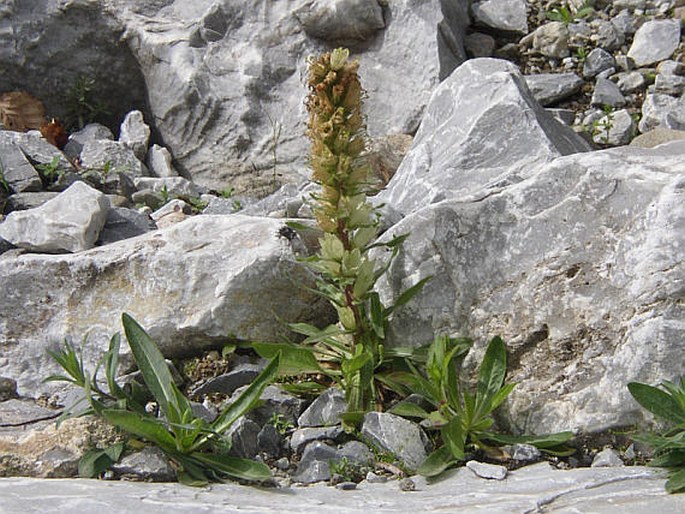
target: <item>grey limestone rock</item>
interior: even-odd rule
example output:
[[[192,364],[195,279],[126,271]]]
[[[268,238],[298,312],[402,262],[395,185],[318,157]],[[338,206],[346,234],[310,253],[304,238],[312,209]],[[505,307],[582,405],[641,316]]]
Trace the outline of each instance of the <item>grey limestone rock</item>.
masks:
[[[683,373],[676,363],[683,339],[683,309],[676,299],[682,295],[684,206],[680,198],[685,172],[682,156],[685,143],[675,142],[649,150],[630,147],[571,155],[538,165],[530,176],[485,197],[470,199],[464,196],[430,205],[413,213],[391,229],[390,233],[409,233],[402,257],[377,284],[383,301],[388,306],[399,293],[425,276],[433,277],[411,303],[395,313],[388,342],[402,346],[431,341],[436,333],[469,333],[478,343],[466,364],[474,367],[486,342],[496,333],[503,337],[513,358],[508,379],[519,383],[504,408],[512,430],[525,433],[545,433],[576,428],[593,431],[636,423],[643,418],[626,389],[615,385],[635,380],[651,383]]]
[[[336,448],[319,441],[316,441],[309,444],[305,449],[296,471],[292,478],[296,482],[308,484],[322,481],[329,480],[331,476],[330,463],[340,461],[340,457]]]
[[[175,169],[172,162],[172,157],[168,149],[167,149],[154,143],[150,148],[147,155],[147,166],[152,176],[161,178],[168,177],[173,177],[178,176],[178,172]]]
[[[193,390],[193,395],[205,395],[211,393],[231,394],[237,389],[243,386],[248,385],[256,378],[263,368],[262,366],[251,364],[243,364],[227,373],[211,378]]]
[[[644,23],[636,32],[631,46],[627,55],[632,58],[635,63],[638,67],[644,67],[670,58],[677,48],[680,42],[681,32],[681,24],[680,20],[672,19],[666,20],[651,20]]]
[[[6,212],[25,210],[36,208],[57,197],[60,194],[57,192],[28,192],[24,193],[16,193],[11,195],[7,198],[6,209],[5,207]]]
[[[635,122],[629,112],[625,109],[621,109],[604,115],[598,120],[593,137],[595,143],[607,144],[617,146],[628,144],[634,136],[637,129]]]
[[[38,173],[33,167],[24,154],[19,146],[9,139],[2,137],[3,132],[0,132],[0,169],[5,180],[11,191],[16,193],[41,191],[43,185],[40,177]]]
[[[81,153],[81,163],[83,167],[93,170],[102,174],[108,174],[112,172],[124,172],[134,177],[148,176],[148,171],[146,167],[136,156],[133,150],[119,142],[105,139],[99,139],[97,140],[87,140],[84,144]]]
[[[33,251],[46,253],[79,252],[93,247],[106,221],[107,213],[110,207],[109,201],[105,195],[81,182],[76,182],[68,189],[53,199],[40,206],[33,209],[11,212],[0,225],[0,236],[18,247]]]
[[[484,196],[508,183],[520,181],[529,175],[536,166],[562,155],[589,150],[589,145],[568,127],[562,125],[543,109],[534,98],[516,67],[505,61],[493,59],[473,59],[463,64],[435,90],[412,147],[386,189],[376,196],[378,202],[387,204],[388,219],[393,219],[393,213],[407,214],[427,205],[451,198]]]
[[[290,445],[293,450],[294,451],[299,453],[306,445],[313,441],[320,440],[335,440],[344,432],[340,424],[335,426],[323,427],[305,427],[296,429],[291,436]]]
[[[685,129],[685,102],[682,98],[678,99],[668,95],[655,93],[647,95],[642,105],[642,116],[638,125],[640,132],[645,133],[655,128],[659,128],[681,130]]]
[[[500,31],[512,32],[525,35],[528,31],[527,15],[526,10],[527,6],[525,0],[477,0],[472,3],[471,11],[475,23]]]
[[[555,58],[564,58],[570,56],[569,45],[569,30],[563,23],[554,21],[540,26],[532,33],[532,46],[536,51],[545,56]]]
[[[598,77],[596,80],[594,89],[591,101],[591,105],[600,107],[607,106],[614,108],[625,106],[626,101],[618,86],[613,82],[605,78]]]
[[[141,450],[125,456],[118,462],[112,465],[110,469],[118,476],[134,477],[140,480],[159,482],[173,482],[176,478],[176,474],[165,454],[159,448],[152,446],[147,446]]]
[[[69,139],[64,149],[64,153],[73,159],[75,158],[79,158],[84,144],[86,141],[103,139],[114,140],[114,136],[111,130],[103,125],[98,123],[89,123],[81,129],[69,135]]]
[[[578,92],[585,82],[575,73],[550,73],[548,74],[540,74],[525,76],[526,84],[533,94],[534,98],[543,106],[548,106],[560,101],[573,95]]]
[[[157,228],[153,220],[147,215],[133,209],[118,207],[114,207],[108,210],[105,224],[100,233],[96,245],[105,245],[129,238],[138,236],[156,229]]]
[[[591,466],[595,468],[600,467],[620,467],[624,465],[624,464],[617,451],[611,448],[605,448],[596,455],[593,460]]]
[[[595,48],[588,54],[583,65],[583,74],[584,78],[592,78],[596,76],[600,73],[617,65],[612,54],[601,48]]]
[[[361,432],[362,436],[366,437],[370,442],[378,447],[395,455],[409,469],[417,469],[426,458],[431,447],[429,440],[419,425],[401,417],[389,413],[369,412],[364,417]]]
[[[252,458],[256,456],[258,451],[258,435],[260,432],[260,426],[250,419],[246,417],[242,417],[232,425],[224,436],[231,442],[230,454],[237,457],[246,458]]]
[[[0,258],[0,344],[3,348],[0,363],[5,374],[17,380],[20,393],[37,395],[51,386],[41,383],[42,378],[57,371],[54,362],[46,355],[46,349],[54,348],[68,336],[79,342],[88,334],[84,351],[87,365],[92,369],[100,358],[102,345],[115,333],[121,331],[120,318],[122,312],[127,312],[146,328],[165,355],[182,355],[222,343],[228,340],[277,340],[288,331],[284,322],[325,319],[330,315],[327,304],[294,283],[314,285],[312,274],[275,235],[281,224],[278,220],[234,215],[230,216],[197,216],[165,229],[71,255],[20,255]],[[283,411],[290,409],[288,419],[294,423],[302,409],[302,401],[291,397],[282,399]],[[273,393],[266,403],[280,395]]]
[[[340,422],[340,416],[346,411],[346,402],[344,392],[337,388],[329,388],[316,398],[308,408],[302,413],[298,419],[298,426],[303,427],[310,427],[336,425]]]
[[[298,10],[294,12],[295,17],[300,21],[306,33],[312,37],[329,41],[340,42],[360,40],[366,40],[385,27],[382,8],[377,0],[315,0],[304,5]]]
[[[169,198],[180,197],[190,197],[199,198],[201,194],[205,193],[206,189],[182,177],[175,176],[173,177],[165,177],[161,178],[153,177],[139,177],[134,180],[135,185],[138,190],[148,189],[158,193],[166,190],[166,194]]]
[[[503,466],[480,462],[473,460],[467,461],[465,466],[473,472],[477,476],[481,478],[496,480],[501,480],[505,479],[508,473],[507,468]]]
[[[150,135],[150,127],[145,123],[143,113],[137,109],[128,113],[121,124],[119,140],[125,147],[130,148],[138,159],[143,161],[148,151],[148,146]]]

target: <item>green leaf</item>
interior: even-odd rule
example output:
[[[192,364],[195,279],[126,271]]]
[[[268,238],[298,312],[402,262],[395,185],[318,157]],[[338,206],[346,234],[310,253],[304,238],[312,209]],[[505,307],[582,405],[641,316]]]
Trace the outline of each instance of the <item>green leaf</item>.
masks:
[[[273,343],[253,342],[252,346],[257,353],[262,357],[268,359],[273,359],[280,353],[279,376],[290,376],[311,373],[322,373],[323,371],[312,349],[297,344],[285,343]]]
[[[152,442],[165,451],[175,451],[176,447],[175,440],[165,425],[157,419],[149,415],[117,409],[104,409],[100,412],[104,419],[125,431]]]
[[[430,454],[418,468],[417,472],[423,476],[430,477],[436,476],[440,474],[452,465],[459,461],[453,457],[448,449],[444,445]]]
[[[81,478],[93,478],[98,476],[104,471],[119,460],[124,449],[125,445],[122,441],[104,449],[95,449],[87,451],[80,459],[78,465],[78,473]]]
[[[506,445],[515,444],[529,444],[535,446],[540,449],[552,448],[566,443],[571,440],[574,436],[573,432],[567,431],[552,434],[538,435],[531,435],[515,436],[509,435],[488,433],[481,436],[482,439]]]
[[[425,419],[429,417],[429,413],[419,406],[414,403],[406,401],[401,401],[392,407],[388,412],[397,415],[405,417],[412,417]]]
[[[453,416],[441,430],[441,434],[446,447],[449,451],[452,457],[457,460],[464,460],[464,447],[466,440],[466,435],[462,426],[462,419],[458,416]]]
[[[503,340],[499,337],[494,337],[490,342],[487,348],[480,367],[478,382],[477,387],[475,411],[480,415],[488,414],[492,409],[491,405],[492,399],[502,387],[506,373],[506,348]]]
[[[680,404],[669,394],[655,387],[646,384],[635,382],[628,383],[628,388],[631,394],[638,403],[656,416],[675,423],[685,423],[685,414],[680,407]]]
[[[259,399],[265,387],[271,383],[276,378],[279,367],[280,355],[277,355],[255,379],[245,391],[241,394],[237,400],[230,405],[211,423],[210,428],[215,432],[221,434],[227,429],[240,417],[253,407]]]
[[[271,470],[264,464],[256,461],[224,455],[195,452],[191,454],[192,458],[208,467],[221,473],[235,478],[252,481],[259,481],[268,480],[272,478]]]
[[[369,296],[370,319],[373,330],[380,340],[385,338],[385,319],[383,306],[381,302],[379,294],[376,292],[372,292]]]
[[[685,469],[681,469],[670,474],[665,486],[668,493],[676,493],[685,492]]]
[[[191,411],[190,403],[183,395],[179,394],[170,371],[161,353],[154,342],[142,327],[129,315],[125,313],[121,317],[128,342],[144,380],[159,405],[160,409],[171,423],[182,423],[183,413]]]

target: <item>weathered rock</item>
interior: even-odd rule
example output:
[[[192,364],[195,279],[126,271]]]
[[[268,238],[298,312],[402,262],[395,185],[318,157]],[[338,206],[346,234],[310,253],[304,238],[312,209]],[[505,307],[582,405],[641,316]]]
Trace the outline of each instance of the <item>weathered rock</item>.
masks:
[[[246,417],[242,417],[230,427],[225,436],[231,443],[230,454],[237,457],[246,458],[252,458],[256,456],[258,451],[258,443],[257,438],[260,431],[260,426],[250,419]]]
[[[293,14],[300,22],[304,30],[309,36],[327,41],[338,42],[350,42],[368,39],[380,30],[385,27],[381,5],[375,0],[315,0],[304,5]]]
[[[557,58],[562,58],[567,57],[570,53],[568,44],[569,34],[568,28],[563,23],[552,21],[537,28],[532,36],[532,44],[534,49],[541,54],[548,57]]]
[[[61,173],[69,171],[73,171],[73,167],[66,157],[58,148],[51,144],[36,130],[32,130],[24,133],[7,131],[0,131],[0,138],[5,141],[10,140],[16,144],[33,165],[45,165]]]
[[[685,131],[657,128],[640,135],[633,139],[630,144],[634,146],[645,148],[651,148],[672,141],[685,139]]]
[[[204,395],[212,393],[219,393],[231,395],[237,389],[243,386],[248,385],[256,378],[263,368],[262,366],[251,364],[244,364],[229,372],[212,378],[202,384],[193,391],[193,395]]]
[[[292,424],[294,426],[305,405],[305,400],[296,397],[286,392],[279,387],[274,385],[270,385],[265,388],[260,398],[262,405],[248,412],[247,416],[255,421],[261,426],[265,425],[275,418],[283,418],[284,422]],[[238,394],[242,391],[238,389],[234,395]],[[256,338],[251,340],[257,340]]]
[[[92,480],[42,480],[14,478],[0,480],[0,494],[9,512],[29,512],[35,510],[94,512],[101,514],[135,514],[143,511],[156,513],[179,514],[194,511],[216,511],[219,504],[223,510],[243,510],[247,507],[266,514],[296,514],[304,512],[318,512],[328,514],[353,514],[366,511],[377,506],[388,512],[494,512],[508,514],[539,511],[541,507],[552,512],[613,512],[617,504],[622,514],[643,514],[648,511],[663,514],[677,514],[685,510],[685,496],[667,494],[664,490],[665,477],[662,471],[645,467],[578,469],[563,471],[554,469],[546,462],[509,472],[507,480],[495,482],[482,480],[465,467],[448,472],[441,479],[429,484],[415,477],[419,485],[413,493],[399,494],[397,481],[359,485],[355,491],[340,491],[323,485],[288,489],[286,494],[269,489],[239,485],[235,483],[213,484],[211,488],[192,488],[179,484],[149,484],[137,482],[107,482]],[[454,491],[468,491],[462,495]]]
[[[124,172],[134,177],[148,176],[148,171],[145,165],[138,159],[133,151],[121,143],[104,139],[88,140],[84,143],[81,153],[81,162],[83,167],[106,175],[112,172]]]
[[[638,125],[640,132],[645,133],[657,127],[667,129],[681,130],[685,129],[685,100],[675,98],[669,95],[659,94],[648,94],[645,99],[642,105],[642,117]]]
[[[535,99],[543,106],[548,106],[560,101],[573,95],[579,91],[584,82],[579,76],[574,73],[550,74],[540,74],[525,76],[526,84],[532,93]]]
[[[202,188],[185,178],[176,176],[177,177],[166,177],[162,178],[150,177],[139,177],[134,180],[135,185],[138,190],[149,189],[155,192],[160,192],[165,191],[168,198],[183,197],[190,197],[199,198],[201,194],[206,193],[206,188]]]
[[[307,484],[328,480],[331,478],[330,464],[333,462],[338,462],[341,458],[335,448],[320,441],[316,441],[309,444],[305,449],[296,471],[292,478],[296,482]]]
[[[628,94],[643,89],[646,83],[644,76],[640,73],[636,71],[631,72],[623,72],[618,74],[616,83],[622,94]]]
[[[309,427],[326,426],[338,424],[341,420],[340,416],[345,412],[347,407],[344,392],[337,388],[329,388],[316,398],[312,403],[302,414],[298,419],[298,426],[303,427]]]
[[[499,31],[512,32],[525,35],[528,31],[528,27],[525,0],[478,0],[473,3],[471,8],[473,16],[474,22]]]
[[[596,76],[600,73],[616,66],[615,60],[612,54],[601,48],[594,48],[586,57],[583,67],[583,78],[592,78]]]
[[[157,228],[153,220],[147,215],[132,209],[117,207],[108,210],[105,224],[96,243],[98,245],[105,245],[118,241],[138,236],[156,229]]]
[[[292,450],[298,453],[308,444],[313,441],[330,440],[335,440],[344,432],[340,424],[335,426],[323,427],[309,427],[299,428],[294,431],[291,437],[290,444]]]
[[[178,176],[178,173],[173,166],[171,154],[167,149],[156,144],[154,144],[149,150],[147,156],[147,166],[152,176],[161,178]]]
[[[408,469],[417,469],[427,456],[431,446],[429,441],[422,429],[415,423],[389,413],[370,412],[365,415],[361,430],[362,436],[381,449],[395,455]]]
[[[6,201],[5,211],[7,212],[34,209],[57,197],[60,194],[56,192],[30,192],[26,193],[16,193],[9,196]]]
[[[128,113],[121,124],[119,140],[125,147],[130,148],[138,159],[143,161],[147,154],[150,135],[150,127],[145,123],[143,113],[137,109]]]
[[[297,284],[314,285],[311,273],[293,257],[290,248],[276,237],[280,221],[234,215],[230,216],[198,216],[170,228],[73,255],[22,255],[0,259],[0,345],[3,349],[0,361],[4,375],[17,380],[21,394],[36,394],[49,386],[41,384],[42,379],[57,369],[45,352],[69,336],[79,342],[88,333],[84,355],[92,370],[112,334],[120,330],[120,312],[127,311],[142,324],[167,355],[187,354],[231,339],[274,341],[288,332],[285,322],[327,319],[328,306]],[[301,407],[289,417],[293,423],[301,412]]]
[[[140,480],[159,482],[173,482],[176,478],[176,474],[165,454],[159,448],[152,446],[148,446],[139,451],[125,456],[118,462],[112,465],[110,469],[118,476],[123,476]]]
[[[592,39],[594,40],[598,48],[613,52],[614,51],[619,50],[625,41],[625,32],[623,27],[620,22],[616,23],[606,20],[598,19],[592,21],[593,33]]]
[[[410,151],[403,161],[387,188],[377,196],[378,202],[387,204],[390,210],[405,214],[445,199],[473,195],[487,195],[489,190],[494,190],[527,177],[537,164],[547,162],[560,155],[589,150],[589,146],[569,128],[560,124],[536,102],[517,68],[506,61],[491,59],[475,59],[466,62],[436,89]],[[480,98],[489,99],[479,103]]]
[[[18,247],[33,251],[52,253],[67,252],[79,252],[93,247],[106,220],[109,202],[105,195],[81,182],[76,182],[72,186],[55,198],[34,209],[11,212],[0,225],[0,236]]]
[[[606,448],[595,456],[592,462],[591,467],[619,467],[624,465],[624,464],[617,451],[611,448]]]
[[[637,129],[633,118],[625,108],[605,115],[599,119],[596,132],[593,136],[593,142],[601,144],[608,144],[614,146],[629,144]]]
[[[591,105],[601,107],[605,106],[614,107],[620,107],[625,105],[626,101],[618,86],[613,82],[605,78],[598,77],[596,81],[591,101]]]
[[[95,447],[104,447],[116,442],[119,438],[114,428],[93,417],[76,418],[65,421],[57,428],[54,422],[55,412],[45,409],[38,411],[34,406],[32,413],[26,412],[29,418],[26,425],[15,428],[0,428],[0,476],[24,476],[50,478],[74,477],[77,473],[78,460],[86,451]],[[3,416],[3,423],[14,421],[5,416],[9,404],[20,400],[11,400],[0,404]],[[52,415],[52,421],[37,425],[32,425],[29,420]]]
[[[495,40],[492,36],[478,32],[465,36],[464,41],[464,45],[466,52],[469,56],[474,58],[483,57],[491,57],[493,54],[497,45]]]
[[[386,305],[407,287],[429,274],[433,277],[413,302],[394,314],[390,337],[393,343],[402,346],[431,341],[435,333],[460,333],[475,336],[480,348],[497,333],[509,344],[510,380],[519,383],[505,407],[512,430],[541,433],[578,428],[589,431],[631,425],[644,417],[623,385],[633,380],[653,383],[682,374],[676,359],[683,336],[683,306],[676,300],[682,292],[683,254],[683,212],[681,195],[685,169],[682,159],[685,144],[677,142],[649,151],[631,147],[563,157],[537,167],[531,177],[484,198],[447,200],[422,209],[392,228],[391,233],[410,233],[402,256],[378,284]],[[480,353],[476,349],[468,361],[474,366]]]
[[[259,453],[263,453],[272,458],[280,457],[283,444],[283,438],[276,427],[272,424],[265,424],[259,431],[257,435],[257,449]]]
[[[497,465],[470,460],[464,465],[473,472],[477,476],[481,478],[497,480],[502,480],[506,478],[508,471],[506,467]]]
[[[646,66],[670,58],[680,43],[681,29],[681,24],[680,20],[651,20],[644,23],[636,32],[631,46],[627,55],[632,58],[635,63],[638,67]]]
[[[11,140],[2,136],[4,132],[0,131],[0,169],[5,180],[11,191],[18,193],[27,192],[34,192],[42,190],[42,182],[38,173],[33,167],[21,150],[20,147]]]
[[[508,450],[513,460],[521,462],[533,462],[538,460],[542,457],[542,452],[536,447],[532,445],[526,444],[521,444],[517,443],[508,448]]]
[[[79,158],[84,145],[87,141],[104,139],[109,140],[115,140],[111,130],[103,125],[98,123],[90,123],[81,129],[71,134],[67,143],[64,149],[64,153],[72,159]]]
[[[338,451],[339,455],[343,458],[347,459],[347,461],[355,465],[364,466],[372,465],[374,459],[374,455],[368,446],[360,441],[352,440],[342,445]]]

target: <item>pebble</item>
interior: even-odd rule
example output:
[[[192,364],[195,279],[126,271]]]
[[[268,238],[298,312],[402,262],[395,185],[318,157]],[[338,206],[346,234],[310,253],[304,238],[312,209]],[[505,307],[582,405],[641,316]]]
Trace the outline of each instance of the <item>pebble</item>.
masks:
[[[416,485],[413,479],[411,478],[404,478],[399,481],[399,486],[400,490],[407,492],[414,491],[416,490]]]

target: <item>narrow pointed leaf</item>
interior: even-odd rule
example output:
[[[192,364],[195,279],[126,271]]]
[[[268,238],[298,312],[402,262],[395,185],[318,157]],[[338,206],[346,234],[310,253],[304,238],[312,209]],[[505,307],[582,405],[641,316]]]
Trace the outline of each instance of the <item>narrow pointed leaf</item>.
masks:
[[[224,455],[195,452],[191,454],[192,458],[216,471],[235,478],[252,481],[260,481],[272,479],[272,475],[269,467],[262,463],[256,461]]]
[[[161,411],[165,414],[171,423],[181,423],[180,415],[190,409],[190,403],[181,395],[176,395],[173,378],[163,356],[154,342],[143,328],[128,314],[124,313],[121,318],[127,338],[133,354],[145,382],[158,403]]]
[[[685,422],[685,413],[681,410],[678,402],[669,394],[660,389],[646,384],[636,382],[632,382],[628,384],[629,391],[636,401],[643,407],[659,418],[676,423],[681,423]]]
[[[502,339],[498,337],[494,337],[490,342],[487,348],[480,367],[477,389],[476,400],[476,411],[483,414],[483,407],[490,403],[491,399],[499,390],[502,386],[506,373],[506,348]]]
[[[437,476],[449,467],[459,461],[453,457],[448,449],[444,446],[439,448],[430,454],[419,467],[417,471],[420,474],[427,477]]]
[[[115,409],[105,409],[101,411],[101,415],[109,422],[125,431],[154,443],[159,446],[162,450],[169,451],[175,451],[175,442],[173,437],[163,423],[154,418],[139,413]]]
[[[394,311],[407,303],[422,290],[426,282],[432,279],[432,276],[427,276],[403,292],[398,298],[393,305],[386,309],[385,315],[388,316],[394,312]]]
[[[268,359],[274,359],[280,352],[279,376],[289,376],[310,373],[321,373],[322,369],[317,359],[312,350],[301,345],[286,343],[268,343],[256,342],[251,345],[257,353],[262,357]]]
[[[413,417],[418,418],[425,419],[429,417],[429,413],[419,406],[414,403],[404,401],[398,403],[391,408],[388,412],[397,415],[405,417]]]

